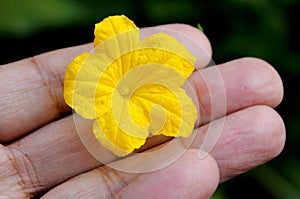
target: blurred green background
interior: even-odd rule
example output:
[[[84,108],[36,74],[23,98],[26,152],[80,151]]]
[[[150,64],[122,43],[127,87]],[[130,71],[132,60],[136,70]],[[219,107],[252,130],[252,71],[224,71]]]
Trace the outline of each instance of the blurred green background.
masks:
[[[55,49],[82,44],[93,41],[93,25],[109,15],[124,14],[134,21],[139,27],[150,26],[173,22],[185,23],[195,26],[200,23],[211,42],[214,51],[213,58],[216,64],[245,56],[255,56],[266,60],[276,68],[284,80],[285,92],[284,101],[277,109],[285,121],[287,130],[287,141],[284,151],[279,157],[267,164],[259,167],[250,172],[221,185],[212,198],[264,198],[293,199],[300,198],[300,151],[298,147],[300,143],[299,127],[300,123],[300,44],[299,40],[300,0],[241,0],[205,1],[187,0],[181,1],[177,0],[169,1],[153,0],[149,1],[117,0],[110,1],[98,0],[0,0],[0,42],[1,48],[0,65]]]

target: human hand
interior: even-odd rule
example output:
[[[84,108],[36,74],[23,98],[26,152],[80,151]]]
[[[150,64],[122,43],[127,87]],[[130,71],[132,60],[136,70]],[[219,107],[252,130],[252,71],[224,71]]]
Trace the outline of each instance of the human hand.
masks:
[[[189,26],[176,24],[160,26],[162,28],[171,29],[186,35],[202,46],[209,56],[197,57],[201,64],[196,66],[200,73],[194,73],[189,80],[197,93],[197,101],[201,109],[201,119],[197,135],[193,145],[194,149],[187,150],[184,155],[171,165],[163,169],[149,173],[141,174],[132,174],[114,170],[106,166],[102,166],[94,157],[90,155],[79,139],[71,114],[71,110],[65,103],[63,97],[63,82],[66,66],[77,54],[92,50],[92,44],[74,47],[51,52],[9,64],[0,66],[0,143],[0,198],[23,198],[41,196],[48,198],[108,198],[112,197],[135,198],[207,198],[212,195],[218,184],[249,170],[277,156],[282,150],[285,140],[285,130],[283,122],[279,115],[272,109],[281,102],[283,95],[283,89],[281,79],[273,68],[264,61],[253,58],[244,58],[232,61],[205,69],[211,55],[211,48],[209,42],[202,32]],[[219,140],[209,155],[202,159],[198,158],[199,148],[204,138],[208,125],[214,125],[218,120],[210,121],[210,96],[202,77],[208,76],[212,67],[217,67],[223,79],[226,93],[226,115],[220,114],[216,118],[225,118],[225,123]],[[210,84],[215,95],[222,94],[222,88]]]

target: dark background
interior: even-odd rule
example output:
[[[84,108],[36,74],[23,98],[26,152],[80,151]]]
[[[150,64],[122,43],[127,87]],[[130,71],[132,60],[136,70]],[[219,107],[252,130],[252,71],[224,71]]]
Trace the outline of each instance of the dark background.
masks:
[[[299,132],[300,118],[299,110],[300,100],[300,44],[299,40],[300,0],[246,0],[200,1],[186,0],[182,1],[176,0],[171,1],[153,0],[149,1],[117,0],[106,1],[100,0],[0,0],[0,65],[55,49],[87,43],[93,41],[94,24],[98,22],[109,15],[124,14],[134,21],[139,27],[152,26],[167,23],[185,23],[195,26],[200,23],[211,42],[213,49],[213,59],[216,64],[245,56],[252,56],[264,59],[273,65],[278,71],[283,79],[285,90],[284,101],[277,109],[285,121],[287,130],[287,140],[285,149],[279,157],[267,164],[259,167],[250,172],[221,185],[213,197],[215,199],[224,198],[270,198],[287,199],[300,198],[300,152],[299,147],[300,136]]]

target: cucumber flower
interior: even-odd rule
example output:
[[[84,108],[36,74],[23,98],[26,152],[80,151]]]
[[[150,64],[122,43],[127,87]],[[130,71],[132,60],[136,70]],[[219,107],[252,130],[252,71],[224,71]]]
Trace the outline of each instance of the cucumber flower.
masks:
[[[93,127],[94,135],[101,145],[119,156],[125,156],[144,145],[148,137],[155,135],[162,135],[176,137],[188,137],[192,133],[197,116],[197,109],[192,100],[186,93],[182,86],[194,70],[195,59],[185,47],[173,37],[164,33],[157,33],[140,40],[140,29],[130,20],[125,15],[120,16],[111,16],[96,24],[95,29],[94,50],[77,56],[67,67],[64,83],[64,97],[67,104],[74,109],[77,114],[86,119],[94,120]]]

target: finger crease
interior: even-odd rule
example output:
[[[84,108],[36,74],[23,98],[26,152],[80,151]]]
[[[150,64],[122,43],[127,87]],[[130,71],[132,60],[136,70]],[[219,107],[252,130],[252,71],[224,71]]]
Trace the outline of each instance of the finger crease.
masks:
[[[59,76],[54,74],[53,73],[49,68],[41,64],[37,57],[31,57],[30,60],[33,64],[42,80],[43,84],[47,89],[47,91],[49,94],[52,100],[52,102],[57,113],[59,116],[61,113],[61,106],[58,97],[55,93],[53,88],[63,88],[63,82]],[[47,77],[43,74],[48,74]],[[52,82],[51,79],[54,79]]]
[[[127,186],[128,183],[122,177],[118,172],[111,168],[104,166],[96,169],[100,171],[101,180],[103,181],[104,185],[107,189],[109,193],[109,197],[116,197],[119,190],[120,190],[126,186]]]
[[[23,151],[18,141],[14,147],[7,147],[8,154],[8,158],[10,162],[14,168],[18,177],[19,177],[20,181],[18,182],[24,193],[31,195],[34,195],[37,191],[38,190],[43,190],[44,188],[41,184],[37,174],[36,168],[35,168],[33,163],[29,156]]]

